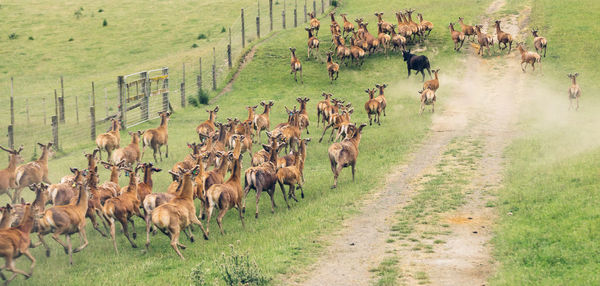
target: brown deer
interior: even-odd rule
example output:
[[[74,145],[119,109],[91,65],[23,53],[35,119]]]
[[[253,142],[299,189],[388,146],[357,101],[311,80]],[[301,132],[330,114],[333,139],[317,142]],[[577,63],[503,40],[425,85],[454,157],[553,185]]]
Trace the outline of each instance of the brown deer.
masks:
[[[361,25],[364,31],[363,30],[362,36],[361,36],[363,40],[365,40],[368,46],[368,49],[369,53],[374,53],[377,49],[379,46],[379,40],[371,34],[369,33],[368,28],[368,22],[361,22]]]
[[[387,101],[385,97],[384,90],[387,86],[387,84],[375,84],[376,88],[379,89],[379,95],[374,99],[380,104],[382,112],[383,112],[384,116],[386,116],[386,112],[385,112],[387,105]]]
[[[464,18],[460,17],[458,19],[459,25],[460,23],[462,33],[468,38],[472,40],[470,41],[473,41],[477,34],[476,31],[475,26],[468,25],[464,24]]]
[[[241,135],[245,134],[245,129],[243,124],[248,123],[250,123],[250,126],[252,130],[254,127],[254,121],[256,116],[257,116],[255,111],[258,106],[259,105],[254,105],[256,106],[247,106],[246,108],[248,111],[248,118],[242,122],[241,123],[241,124],[236,127],[236,129],[235,133]]]
[[[349,125],[349,132],[344,140],[338,143],[334,143],[328,148],[328,152],[331,168],[334,175],[334,183],[331,188],[336,188],[338,177],[344,167],[351,166],[352,170],[352,179],[354,183],[356,161],[360,150],[358,149],[360,142],[362,130],[367,124],[363,123],[358,128],[354,125]]]
[[[191,224],[195,224],[199,226],[203,232],[205,239],[208,239],[208,222],[206,231],[197,217],[195,207],[193,200],[194,196],[194,188],[192,180],[200,167],[196,166],[193,170],[181,171],[182,175],[181,189],[177,196],[170,201],[157,207],[152,213],[152,223],[160,230],[171,238],[170,244],[177,254],[183,260],[184,258],[178,247],[185,249],[187,247],[179,242],[179,236],[182,229],[193,243],[194,238],[191,232]],[[146,249],[149,245],[149,239],[146,243]]]
[[[534,39],[534,46],[536,50],[536,52],[541,53],[542,49],[543,49],[544,52],[543,57],[546,57],[547,41],[545,37],[542,37],[538,35],[538,31],[537,29],[533,29],[532,32]]]
[[[436,100],[436,96],[434,91],[429,89],[425,89],[419,92],[421,96],[421,105],[419,115],[421,115],[424,110],[426,105],[431,105],[432,107],[432,113],[434,113],[434,108]]]
[[[581,95],[581,90],[579,86],[576,81],[576,79],[579,75],[579,73],[574,73],[576,74],[568,74],[568,76],[571,80],[572,81],[571,85],[568,90],[569,98],[570,103],[569,110],[572,108],[573,100],[577,101],[576,102],[576,108],[574,109],[578,110],[579,106],[579,99]]]
[[[333,62],[332,57],[332,52],[327,52],[327,68],[330,80],[331,85],[335,79],[336,80],[338,80],[337,79],[339,75],[339,64]],[[308,133],[308,128],[307,131]],[[335,74],[335,78],[334,77]]]
[[[140,207],[144,207],[142,203],[148,195],[152,194],[153,189],[153,185],[152,174],[163,170],[159,168],[155,168],[153,164],[149,162],[150,163],[143,163],[138,165],[142,170],[144,174],[143,181],[137,185],[137,193],[138,199],[140,203]]]
[[[405,50],[406,49],[407,39],[403,36],[401,34],[397,34],[395,30],[395,25],[392,25],[392,28],[390,32],[391,40],[391,44],[393,45],[392,50],[397,50],[397,49],[401,50]]]
[[[20,146],[18,150],[11,149],[0,146],[0,149],[6,151],[9,155],[9,162],[8,166],[4,169],[0,170],[0,195],[6,193],[13,202],[14,198],[10,195],[9,190],[17,188],[16,181],[16,173],[17,165],[23,163],[24,161],[20,154],[23,149],[23,146]]]
[[[541,59],[540,55],[536,53],[530,52],[524,49],[524,44],[525,43],[521,42],[516,44],[519,51],[521,54],[521,66],[522,70],[525,74],[526,68],[528,64],[531,64],[534,72],[535,70],[535,63],[539,63],[540,67],[540,71],[542,68]],[[522,65],[525,64],[525,66]]]
[[[139,169],[137,166],[134,170],[130,169],[124,169],[130,178],[128,186],[124,187],[121,195],[107,200],[103,207],[103,214],[110,227],[110,232],[115,252],[118,253],[118,251],[116,243],[115,220],[121,223],[124,234],[134,249],[138,247],[130,237],[128,229],[128,222],[131,222],[134,240],[137,236],[134,223],[132,216],[135,215],[143,219],[144,218],[140,211],[140,203],[137,193],[137,172]]]
[[[252,156],[251,162],[251,166],[254,167],[259,166],[264,163],[269,161],[270,157],[270,153],[262,149],[258,151]],[[268,144],[269,146],[274,143],[272,142],[275,140],[282,143],[281,134],[280,132],[277,136],[273,136],[271,132],[267,132],[268,140]],[[277,145],[280,146],[282,145]]]
[[[320,26],[320,21],[315,17],[315,13],[313,12],[311,12],[308,14],[310,18],[310,28],[315,30],[316,31],[315,34],[317,37]]]
[[[294,153],[294,164],[289,166],[285,166],[278,169],[276,173],[277,180],[282,191],[285,195],[284,185],[289,185],[288,197],[294,199],[297,203],[298,201],[295,195],[296,184],[301,191],[301,198],[304,198],[303,188],[304,180],[303,172],[306,155],[306,144],[311,138],[305,138],[307,139],[302,139],[300,144],[303,148],[304,152],[299,151]]]
[[[426,89],[429,89],[435,92],[439,87],[439,81],[438,74],[440,69],[439,68],[433,71],[435,77],[434,78],[434,79],[426,81],[423,86],[423,88],[419,93]]]
[[[350,125],[350,116],[354,110],[347,107],[342,107],[339,111],[332,114],[330,118],[329,123],[324,129],[321,137],[318,142],[321,143],[325,133],[329,128],[333,128],[330,135],[329,142],[334,141],[333,136],[334,133],[337,129],[337,133],[335,141],[338,141],[341,135],[346,132],[346,128],[349,123]]]
[[[513,40],[512,35],[501,30],[500,25],[501,21],[500,20],[496,20],[495,22],[495,26],[497,35],[498,43],[498,48],[502,50],[506,49],[508,43],[508,54],[510,54]],[[504,44],[504,47],[501,47],[501,44]]]
[[[210,171],[206,174],[205,185],[205,189],[209,188],[213,185],[223,183],[225,175],[226,175],[229,165],[228,157],[226,152],[222,151],[219,151],[215,154],[218,166],[218,167]]]
[[[120,171],[124,166],[124,161],[119,162],[115,164],[107,162],[102,161],[101,163],[106,169],[110,170],[110,177],[109,181],[103,183],[98,189],[106,190],[106,195],[102,195],[100,199],[102,204],[104,204],[105,200],[111,197],[117,196],[120,192],[121,188],[119,184],[119,179]]]
[[[465,39],[465,35],[463,32],[457,31],[454,28],[454,24],[450,22],[449,27],[451,33],[451,37],[454,43],[454,50],[458,52],[462,47]],[[460,43],[460,47],[459,45]]]
[[[318,118],[317,122],[317,126],[318,128],[320,121],[321,123],[321,115],[323,115],[323,123],[327,122],[327,118],[325,118],[325,116],[324,111],[330,107],[331,105],[331,97],[334,95],[323,92],[322,95],[325,99],[318,102],[317,107],[317,118]]]
[[[419,20],[419,24],[422,28],[423,29],[423,33],[426,32],[427,32],[427,36],[429,36],[431,31],[433,30],[434,26],[430,21],[423,20],[423,17],[421,13],[418,13],[417,15]]]
[[[310,134],[308,128],[310,124],[310,122],[306,106],[308,101],[310,101],[310,99],[306,97],[303,98],[299,97],[295,100],[300,104],[299,117],[299,121],[300,129],[306,129],[307,134]]]
[[[482,25],[475,25],[476,35],[477,33],[477,39],[479,44],[478,55],[481,54],[482,58],[484,54],[484,48],[487,48],[488,55],[490,55],[490,46],[493,46],[493,41],[490,41],[490,36],[485,33],[481,32]]]
[[[311,28],[307,27],[305,29],[308,33],[308,44],[307,42],[308,49],[308,53],[307,60],[311,59],[310,58],[311,51],[315,51],[313,53],[316,59],[318,58],[319,42],[319,40],[313,35],[312,30]]]
[[[99,149],[95,148],[92,153],[88,153],[84,152],[84,156],[85,156],[88,163],[88,167],[87,168],[88,170],[95,169],[98,162],[98,158],[96,158],[96,154],[99,153]],[[74,179],[75,176],[72,174],[68,175],[66,175],[62,177],[60,182],[63,183],[72,183]]]
[[[383,20],[382,17],[385,14],[382,12],[381,12],[373,14],[378,18],[378,26],[381,26],[381,32],[386,33],[390,33],[392,28],[392,25],[389,23]]]
[[[83,184],[88,170],[80,170],[76,168],[70,168],[70,171],[74,174],[74,178],[69,182],[49,185],[48,190],[48,194],[54,206],[62,205],[66,205],[70,203],[73,199],[78,197],[78,191],[77,184]]]
[[[11,205],[7,203],[5,207],[0,207],[0,212],[2,216],[0,220],[0,230],[7,229],[11,227],[12,221],[12,211],[13,209]]]
[[[344,22],[343,27],[343,37],[346,34],[350,33],[354,31],[354,25],[350,22],[347,19],[347,14],[340,14],[340,15],[343,19]]]
[[[288,148],[293,149],[298,143],[301,136],[301,128],[300,115],[298,109],[297,111],[295,106],[293,111],[288,111],[288,113],[292,118],[289,124],[281,128],[281,133],[285,143],[285,152],[287,153]],[[287,106],[286,109],[287,111]]]
[[[353,64],[356,60],[357,65],[362,66],[363,62],[364,62],[365,50],[364,50],[360,47],[354,44],[356,42],[354,38],[351,38],[350,51],[352,58],[351,60]]]
[[[98,180],[97,169],[90,169],[87,181],[87,186],[90,196],[88,200],[88,207],[85,216],[91,220],[93,228],[100,233],[104,237],[108,236],[99,228],[99,224],[96,219],[96,215],[99,218],[108,234],[109,229],[103,217],[102,212],[102,201],[101,199],[104,194],[101,194],[101,191],[107,191],[105,190],[99,190],[98,184]],[[112,192],[108,191],[111,196],[112,198]]]
[[[88,244],[87,236],[85,230],[86,221],[85,219],[88,206],[88,192],[85,184],[75,183],[77,185],[79,194],[77,200],[73,200],[69,205],[55,206],[45,210],[42,218],[38,220],[38,225],[39,229],[38,234],[39,239],[46,249],[47,257],[51,251],[42,237],[53,232],[53,239],[61,245],[64,249],[65,253],[69,255],[69,264],[73,265],[72,254],[79,252],[85,248]],[[78,248],[72,250],[71,235],[79,233],[82,243]],[[60,235],[66,235],[66,244],[61,240]],[[83,175],[88,175],[86,170]]]
[[[364,107],[369,119],[369,125],[372,125],[372,116],[373,114],[375,118],[375,122],[379,124],[380,126],[380,119],[381,109],[382,111],[381,105],[374,97],[375,89],[366,89],[365,91],[369,96],[369,100],[365,103]]]
[[[416,12],[415,11],[414,9],[409,9],[405,11],[406,16],[408,20],[408,23],[412,30],[413,35],[415,35],[419,37],[419,41],[422,41],[423,34],[421,29],[420,25],[413,21],[412,18],[412,13]]]
[[[206,236],[209,232],[209,225],[212,214],[215,207],[219,207],[219,212],[216,220],[222,235],[224,235],[224,231],[222,225],[222,220],[228,210],[234,207],[238,209],[239,216],[243,227],[245,227],[243,213],[243,206],[242,204],[244,196],[241,185],[242,153],[239,157],[235,157],[233,152],[229,152],[228,156],[234,167],[231,177],[227,181],[222,184],[217,184],[212,186],[208,189],[206,195],[208,204],[206,226]]]
[[[296,57],[295,53],[296,49],[291,47],[289,49],[291,52],[291,70],[290,74],[294,74],[294,78],[297,83],[297,73],[300,72],[301,83],[303,84],[302,67],[300,60]]]
[[[99,152],[99,157],[101,160],[101,151],[104,150],[107,152],[107,160],[111,160],[112,156],[112,152],[120,147],[120,131],[121,127],[120,123],[118,119],[111,119],[111,130],[106,133],[101,134],[97,136],[96,140],[96,144],[98,148]]]
[[[405,23],[404,18],[402,12],[395,12],[398,23],[397,27],[398,29],[398,34],[399,34],[409,41],[412,36],[412,29]]]
[[[207,138],[208,138],[210,134],[216,130],[215,127],[215,123],[219,109],[219,106],[217,106],[212,110],[207,110],[205,111],[209,113],[209,119],[206,121],[197,126],[196,131],[198,133],[199,139],[202,143]]]
[[[277,168],[281,168],[294,165],[295,163],[296,155],[295,157],[294,151],[293,151],[288,154],[282,157],[278,157],[277,162]],[[310,138],[306,138],[301,140],[297,151],[303,159],[306,158],[306,148],[307,143],[311,140]]]
[[[124,161],[124,164],[128,166],[132,166],[140,161],[141,155],[139,144],[140,138],[144,133],[144,131],[139,131],[135,132],[128,132],[132,139],[130,144],[123,148],[119,148],[113,152],[112,159],[113,162],[119,162]]]
[[[12,280],[16,278],[17,274],[21,274],[27,279],[31,277],[37,260],[30,254],[29,249],[31,242],[30,237],[30,233],[34,225],[34,218],[35,212],[30,204],[25,204],[25,214],[19,226],[5,229],[0,229],[0,257],[5,258],[5,266],[1,268],[7,270],[13,273],[8,279],[0,272],[0,277],[5,281],[4,285],[8,285]],[[30,268],[28,273],[15,267],[15,260],[22,255],[25,255],[31,262]]]
[[[143,149],[141,158],[143,159],[143,157],[146,147],[149,146],[152,148],[153,152],[154,161],[158,163],[156,156],[157,150],[162,162],[162,153],[160,149],[164,144],[166,147],[166,153],[165,157],[168,158],[168,122],[172,113],[166,112],[159,112],[161,119],[159,127],[151,129],[146,130],[143,135],[142,140]]]
[[[48,159],[54,155],[54,150],[51,148],[54,143],[49,143],[45,145],[40,143],[37,143],[42,150],[40,157],[36,160],[17,167],[15,171],[15,181],[16,187],[13,196],[13,203],[19,202],[20,194],[23,188],[32,184],[35,184],[43,182],[50,184],[48,177]]]
[[[350,48],[346,47],[342,42],[343,38],[339,35],[334,35],[334,44],[336,51],[336,55],[342,65],[346,59],[351,57]],[[347,66],[348,64],[346,61],[345,65]]]
[[[258,137],[256,141],[257,143],[261,143],[260,138],[261,133],[263,130],[268,131],[270,128],[270,112],[273,105],[273,101],[265,102],[263,101],[259,104],[264,107],[264,110],[262,114],[256,116],[254,120],[254,127],[258,134]]]
[[[382,46],[387,57],[388,53],[388,51],[390,44],[391,40],[391,36],[385,33],[384,29],[382,27],[382,23],[378,23],[378,36],[377,38],[381,48]]]
[[[331,18],[331,23],[330,27],[332,34],[339,34],[341,33],[341,29],[340,26],[335,19],[335,11],[333,11],[329,13],[329,14]]]

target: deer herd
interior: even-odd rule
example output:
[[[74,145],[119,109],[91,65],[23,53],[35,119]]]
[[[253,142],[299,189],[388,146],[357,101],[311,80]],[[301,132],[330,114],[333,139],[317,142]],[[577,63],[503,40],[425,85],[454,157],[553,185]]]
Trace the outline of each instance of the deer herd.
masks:
[[[263,190],[270,196],[271,212],[275,212],[276,186],[280,188],[286,207],[290,208],[288,198],[297,202],[296,189],[300,189],[300,197],[304,198],[304,172],[310,138],[302,138],[303,133],[309,134],[308,97],[298,97],[299,108],[284,107],[287,120],[271,128],[270,115],[275,102],[266,100],[247,108],[248,118],[242,121],[230,117],[224,122],[217,121],[219,106],[206,110],[209,118],[196,127],[199,142],[186,144],[191,151],[168,171],[172,181],[166,190],[155,190],[152,175],[164,171],[154,165],[163,160],[161,147],[165,147],[165,158],[169,157],[168,128],[171,112],[160,112],[160,123],[157,128],[130,132],[131,142],[121,148],[121,125],[118,119],[112,119],[110,131],[97,136],[95,151],[84,154],[87,164],[86,169],[70,168],[71,174],[63,177],[59,183],[52,184],[49,179],[48,161],[54,153],[53,143],[38,144],[42,151],[38,159],[25,164],[20,154],[24,146],[14,149],[1,147],[9,156],[8,166],[0,172],[0,194],[7,194],[12,203],[0,208],[0,254],[6,261],[1,270],[13,273],[8,279],[0,270],[0,277],[8,283],[19,274],[30,277],[37,261],[28,250],[42,244],[50,257],[50,248],[44,237],[49,235],[62,246],[72,265],[72,255],[87,247],[86,218],[101,237],[109,237],[117,254],[116,223],[120,224],[123,234],[133,248],[137,248],[135,221],[137,216],[145,223],[146,237],[145,249],[150,251],[150,239],[158,230],[169,237],[171,246],[180,258],[185,259],[180,250],[187,248],[180,240],[181,231],[194,243],[192,225],[199,227],[205,240],[210,236],[209,223],[214,214],[221,234],[225,234],[223,219],[229,210],[236,209],[243,228],[246,201],[251,189],[256,192],[255,218],[259,218],[259,202]],[[348,59],[360,67],[366,56],[379,52],[401,50],[410,77],[411,69],[425,77],[424,70],[432,77],[429,60],[426,56],[413,54],[407,45],[422,43],[435,26],[418,13],[418,22],[413,21],[413,9],[395,13],[398,24],[385,22],[383,12],[377,12],[377,35],[368,31],[369,22],[357,17],[352,24],[343,13],[341,26],[335,19],[335,12],[329,12],[332,50],[327,52],[327,68],[330,82],[337,80],[340,66],[333,58],[348,66]],[[319,144],[330,128],[328,155],[333,176],[333,189],[343,168],[351,166],[353,182],[361,137],[365,124],[352,123],[351,116],[354,112],[352,104],[323,91],[322,98],[316,105],[317,117],[316,127],[323,126]],[[459,30],[452,22],[449,26],[455,51],[460,51],[465,40],[478,41],[478,55],[493,46],[494,38],[483,31],[481,25],[465,25],[463,17],[458,17]],[[379,84],[367,89],[364,109],[370,124],[381,125],[381,115],[386,116],[387,99],[384,91],[388,84]],[[524,65],[540,63],[542,50],[545,58],[547,42],[535,28],[532,32],[537,53],[527,52],[522,41],[516,44]],[[434,69],[434,78],[425,82],[419,92],[421,99],[420,115],[428,104],[433,112],[439,83],[439,69]],[[308,58],[318,59],[320,42],[318,38],[320,22],[311,12],[308,33]],[[498,49],[512,51],[513,36],[501,30],[501,21],[495,21]],[[578,74],[567,74],[572,83],[568,91],[571,104],[578,110],[581,91],[576,81]],[[291,55],[291,71],[296,81],[298,71],[302,83],[302,65],[293,48],[289,48]],[[16,269],[15,260],[23,255],[31,261],[29,272]],[[28,203],[21,199],[21,190],[27,187],[35,193],[35,201]],[[100,184],[98,162],[109,171],[109,180]],[[154,163],[142,162],[147,148],[152,148]],[[82,243],[74,249],[70,237],[78,233]],[[244,152],[249,156],[250,167],[243,169]],[[125,186],[120,185],[121,173],[128,178]],[[267,134],[266,142],[261,141],[261,133]],[[30,238],[36,232],[37,239]]]

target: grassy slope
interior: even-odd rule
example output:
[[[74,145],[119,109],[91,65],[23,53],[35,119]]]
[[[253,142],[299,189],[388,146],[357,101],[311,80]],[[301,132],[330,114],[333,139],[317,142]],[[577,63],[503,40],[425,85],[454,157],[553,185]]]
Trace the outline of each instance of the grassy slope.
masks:
[[[290,212],[284,209],[280,193],[276,197],[279,207],[275,216],[269,213],[268,198],[264,195],[261,204],[261,218],[256,221],[248,214],[246,230],[242,230],[236,215],[230,213],[225,220],[226,236],[217,235],[214,222],[211,226],[213,234],[210,241],[186,242],[189,247],[183,254],[189,259],[184,261],[177,260],[164,235],[153,237],[150,254],[145,254],[138,249],[131,249],[122,235],[118,235],[119,255],[114,255],[109,241],[102,238],[89,227],[90,247],[74,256],[75,266],[68,267],[62,250],[52,241],[53,257],[45,258],[41,249],[32,251],[39,259],[36,274],[28,283],[51,281],[64,285],[77,285],[90,282],[89,277],[95,277],[93,283],[146,284],[151,281],[156,284],[179,284],[184,282],[192,266],[202,260],[216,268],[216,260],[229,244],[240,241],[240,248],[249,251],[268,274],[288,273],[302,268],[315,259],[316,251],[324,245],[314,238],[340,226],[339,222],[354,211],[361,195],[379,185],[387,169],[396,164],[426,133],[430,116],[417,116],[418,105],[415,92],[421,87],[417,79],[405,80],[405,65],[397,54],[389,59],[379,56],[368,59],[362,70],[342,68],[339,79],[333,86],[327,82],[325,64],[304,61],[305,85],[294,84],[288,70],[289,57],[287,47],[293,44],[303,56],[306,34],[298,29],[283,32],[260,47],[253,62],[242,72],[233,92],[219,100],[222,112],[218,115],[222,119],[233,116],[245,117],[244,106],[266,99],[276,100],[271,120],[276,123],[284,120],[283,105],[293,106],[296,96],[310,96],[309,108],[312,117],[321,91],[331,91],[338,97],[354,102],[356,107],[355,121],[363,122],[367,119],[361,106],[366,97],[363,90],[377,83],[385,82],[391,84],[387,91],[388,102],[388,116],[383,119],[383,127],[366,127],[362,141],[356,183],[351,183],[348,169],[343,171],[338,190],[328,190],[332,180],[326,156],[327,144],[310,143],[306,173],[306,198],[298,204],[293,203]],[[425,11],[426,17],[438,25],[429,44],[436,52],[427,52],[435,66],[440,64],[449,74],[461,55],[452,56],[452,49],[447,40],[447,32],[443,25],[456,17],[446,16],[446,11],[462,8],[466,17],[474,17],[487,5],[480,1],[466,1],[468,5],[450,3],[442,5],[414,7]],[[188,152],[183,146],[185,142],[195,140],[194,127],[207,116],[204,111],[191,108],[173,115],[170,132],[172,157],[159,165],[166,169]],[[374,23],[376,19],[363,11],[392,11],[409,4],[366,1],[349,2],[344,9],[353,18],[360,15]],[[84,165],[80,152],[75,152],[51,161],[51,175],[53,182],[68,171],[67,167]],[[155,177],[155,190],[163,191],[168,183],[168,174],[162,173]],[[440,104],[450,92],[440,90]],[[255,210],[251,197],[248,204],[250,214]],[[314,127],[316,118],[311,117],[313,135],[318,132]],[[154,126],[156,122],[138,126],[142,129]],[[142,222],[138,220],[138,233],[142,234]],[[328,33],[324,28],[321,38],[326,40]],[[248,155],[243,166],[248,167]],[[392,16],[387,16],[388,21],[392,22]],[[140,245],[144,239],[137,238]],[[124,135],[124,141],[130,140]]]
[[[600,200],[597,187],[600,182],[600,150],[597,129],[599,120],[595,111],[599,105],[594,95],[599,89],[593,84],[599,72],[594,68],[599,62],[593,47],[598,45],[598,25],[594,21],[598,16],[597,1],[588,1],[575,5],[560,2],[542,0],[525,3],[532,6],[531,26],[537,26],[549,41],[548,56],[543,60],[546,79],[541,79],[550,89],[541,97],[523,102],[532,107],[523,113],[521,121],[522,137],[515,141],[506,152],[510,162],[507,172],[505,189],[500,192],[499,200],[501,219],[495,240],[496,257],[502,264],[493,282],[499,285],[595,285],[600,283],[597,273],[600,269],[600,247],[598,243],[600,219],[596,202]],[[566,112],[568,79],[564,74],[576,71],[580,72],[579,82],[583,90],[582,107],[579,113]],[[545,101],[543,106],[535,105],[541,100]],[[504,215],[511,212],[512,216]]]

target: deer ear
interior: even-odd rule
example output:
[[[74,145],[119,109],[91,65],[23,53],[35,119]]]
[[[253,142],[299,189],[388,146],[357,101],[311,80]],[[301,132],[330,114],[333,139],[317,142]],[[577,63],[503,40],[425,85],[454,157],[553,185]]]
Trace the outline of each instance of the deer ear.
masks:
[[[371,91],[368,89],[366,89],[365,92],[368,93]]]
[[[381,86],[378,84],[374,85],[378,88]]]
[[[78,172],[78,169],[76,168],[70,168],[70,170],[73,174],[74,173]]]
[[[385,89],[388,85],[387,84],[383,84],[383,86]]]
[[[579,74],[580,73],[575,73],[576,78]]]
[[[152,171],[156,172],[160,172],[163,170],[159,168],[152,168]]]
[[[36,143],[41,147],[45,147],[43,144],[39,143]]]
[[[214,110],[214,112],[218,112],[219,110],[219,106],[217,105]]]

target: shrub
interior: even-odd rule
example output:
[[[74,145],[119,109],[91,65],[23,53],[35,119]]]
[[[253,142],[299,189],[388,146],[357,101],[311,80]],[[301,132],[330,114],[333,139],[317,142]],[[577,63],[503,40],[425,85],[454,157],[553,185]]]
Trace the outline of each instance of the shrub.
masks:
[[[198,107],[199,105],[198,99],[195,97],[188,97],[188,104],[189,104],[195,107]]]
[[[13,32],[14,33],[9,34],[8,38],[11,40],[14,40],[18,38],[18,35],[17,34]]]
[[[199,46],[195,43],[190,47],[192,48],[196,48]]]
[[[202,39],[207,39],[207,36],[203,33],[202,33],[198,35],[197,39],[201,40]]]
[[[34,40],[34,37],[33,36],[29,36],[28,39],[29,40]]]
[[[332,6],[334,7],[338,7],[338,3],[339,4],[337,0],[332,0],[331,3]]]
[[[79,9],[74,12],[74,16],[78,19],[83,16],[83,11],[84,11],[83,7],[80,7]]]
[[[74,40],[72,37],[67,40],[70,42],[74,41]]]
[[[103,26],[107,26],[108,24],[106,19],[104,19],[102,25]]]
[[[101,8],[97,11],[100,13],[104,12],[105,11]]]
[[[226,32],[226,28],[223,26],[221,30],[221,33],[225,33]]]
[[[206,280],[207,272],[208,272],[205,266],[204,268],[204,263],[202,263],[202,262],[198,264],[193,268],[192,269],[190,275],[191,284],[195,286],[200,286],[209,285]]]
[[[252,260],[248,254],[244,254],[237,251],[233,245],[230,245],[231,249],[231,254],[227,256],[223,253],[222,259],[222,263],[220,266],[220,274],[225,283],[230,286],[247,285],[267,285],[271,279],[264,275],[254,260]]]
[[[197,99],[199,103],[200,104],[207,105],[209,102],[209,98],[207,93],[200,89],[198,92]]]

